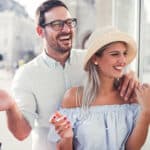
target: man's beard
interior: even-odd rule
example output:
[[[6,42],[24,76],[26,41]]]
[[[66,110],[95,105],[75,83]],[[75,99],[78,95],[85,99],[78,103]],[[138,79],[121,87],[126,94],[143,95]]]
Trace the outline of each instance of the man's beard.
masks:
[[[58,46],[54,48],[55,50],[56,51],[62,54],[69,52],[72,48],[72,44],[71,47],[65,48],[59,45],[56,45]]]
[[[61,53],[65,53],[71,50],[72,46],[72,33],[67,34],[69,33],[60,33],[62,34],[58,34],[56,38],[57,40],[57,44],[56,42],[55,49],[56,51]],[[67,44],[69,45],[66,45]]]

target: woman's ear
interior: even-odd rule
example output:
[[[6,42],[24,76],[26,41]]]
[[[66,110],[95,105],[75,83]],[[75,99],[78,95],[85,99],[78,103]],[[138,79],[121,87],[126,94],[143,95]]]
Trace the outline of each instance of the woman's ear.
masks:
[[[37,26],[36,29],[37,34],[41,37],[43,38],[44,36],[43,32],[43,28],[41,26]]]
[[[98,65],[97,58],[95,55],[93,56],[92,56],[91,60],[94,65]]]

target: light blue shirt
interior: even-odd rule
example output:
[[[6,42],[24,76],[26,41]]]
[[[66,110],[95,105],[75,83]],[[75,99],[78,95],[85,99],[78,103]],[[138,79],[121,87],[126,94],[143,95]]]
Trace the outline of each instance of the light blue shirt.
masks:
[[[85,73],[82,66],[84,57],[85,51],[72,49],[70,57],[65,64],[64,68],[60,63],[49,57],[44,52],[35,58],[35,59],[21,67],[17,72],[14,78],[12,85],[13,85],[12,89],[14,98],[25,117],[29,122],[33,129],[32,136],[32,140],[33,146],[32,150],[50,150],[51,146],[47,140],[47,138],[49,127],[49,119],[52,114],[58,109],[61,103],[64,94],[67,89],[73,86],[78,86],[82,84],[82,81],[85,76]]]
[[[140,109],[138,104],[124,104],[122,105],[113,105],[93,106],[89,108],[89,109],[85,111],[79,107],[73,108],[60,109],[60,113],[66,115],[71,122],[73,128],[74,134],[74,138],[73,142],[75,150],[125,150],[125,144],[135,125],[137,118]],[[59,135],[55,132],[53,125],[50,125],[49,136],[49,141],[55,143],[60,139]]]

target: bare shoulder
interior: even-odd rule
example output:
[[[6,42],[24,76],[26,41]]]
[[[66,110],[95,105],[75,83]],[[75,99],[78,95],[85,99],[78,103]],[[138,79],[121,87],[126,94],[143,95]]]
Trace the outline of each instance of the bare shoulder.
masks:
[[[80,106],[77,99],[79,97],[80,100],[81,98],[81,96],[77,96],[78,94],[79,87],[73,87],[69,89],[68,89],[65,94],[62,101],[62,107],[65,108],[70,108],[79,107]]]

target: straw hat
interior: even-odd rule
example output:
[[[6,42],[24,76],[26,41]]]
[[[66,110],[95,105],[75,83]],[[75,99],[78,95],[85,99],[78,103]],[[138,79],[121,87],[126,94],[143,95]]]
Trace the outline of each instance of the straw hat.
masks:
[[[103,28],[99,28],[94,31],[91,35],[87,42],[87,51],[86,55],[84,59],[84,69],[87,70],[88,70],[88,63],[92,56],[101,48],[110,43],[120,41],[125,42],[127,45],[128,54],[127,55],[127,64],[128,64],[135,58],[137,50],[137,47],[135,42],[133,38],[127,34],[123,32],[122,32],[117,29],[113,27],[107,27]]]

